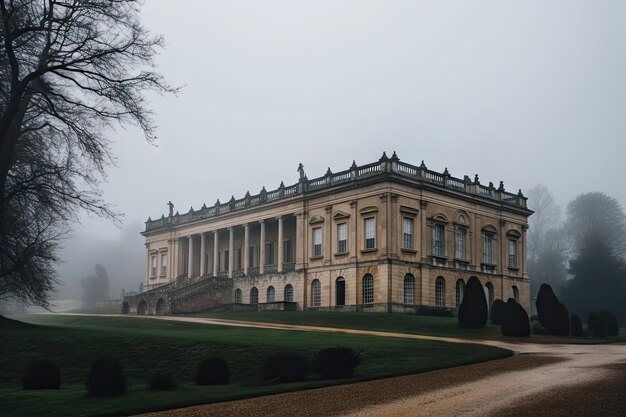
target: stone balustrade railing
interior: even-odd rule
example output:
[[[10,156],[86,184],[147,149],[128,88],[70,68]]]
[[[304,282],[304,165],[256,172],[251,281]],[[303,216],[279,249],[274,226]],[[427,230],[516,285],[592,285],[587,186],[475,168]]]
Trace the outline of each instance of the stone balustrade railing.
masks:
[[[267,192],[264,186],[258,195],[250,195],[249,191],[243,198],[236,200],[233,196],[227,203],[220,203],[219,198],[213,207],[204,206],[198,210],[190,209],[189,213],[181,214],[177,213],[168,217],[163,216],[158,220],[147,219],[145,232],[154,231],[208,218],[218,217],[223,214],[258,206],[285,199],[330,188],[379,176],[393,176],[412,180],[441,187],[447,189],[474,195],[478,197],[527,209],[527,198],[523,196],[520,190],[517,194],[506,192],[501,181],[499,187],[495,188],[491,182],[487,186],[480,184],[476,175],[473,181],[467,176],[462,179],[452,177],[446,169],[443,173],[428,170],[422,161],[421,166],[414,166],[400,161],[395,152],[390,159],[384,154],[378,162],[371,163],[360,167],[353,163],[350,169],[333,174],[329,169],[323,177],[308,180],[305,175],[297,184],[286,187],[282,182],[277,189]]]

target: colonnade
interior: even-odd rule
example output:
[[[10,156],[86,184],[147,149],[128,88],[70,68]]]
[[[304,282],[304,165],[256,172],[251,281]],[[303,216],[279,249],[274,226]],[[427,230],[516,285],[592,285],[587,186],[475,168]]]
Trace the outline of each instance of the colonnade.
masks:
[[[268,265],[276,265],[275,272],[282,273],[285,269],[285,263],[290,264],[294,262],[294,248],[297,252],[296,232],[297,226],[294,216],[282,215],[271,219],[263,219],[258,221],[219,228],[189,235],[176,239],[176,250],[179,260],[175,265],[174,278],[182,275],[197,276],[226,274],[231,278],[236,271],[248,276],[252,272],[265,273]],[[255,258],[255,254],[250,254],[251,243],[257,243],[252,247],[259,247],[256,256],[259,266],[255,267],[249,263]],[[225,246],[221,241],[224,229],[228,232],[228,242]],[[220,253],[223,249],[228,251],[227,257],[223,257],[224,264],[220,264]],[[212,254],[208,253],[208,240],[212,234]],[[277,252],[266,253],[266,245],[275,244],[271,249]],[[235,249],[239,250],[238,255],[240,264],[235,266],[236,254]],[[267,228],[271,228],[272,234],[268,237]],[[209,265],[209,256],[212,256],[212,265]],[[200,250],[196,246],[199,238]],[[270,262],[266,262],[268,256],[271,256]],[[285,255],[290,257],[285,261]],[[243,230],[243,239],[240,235]]]

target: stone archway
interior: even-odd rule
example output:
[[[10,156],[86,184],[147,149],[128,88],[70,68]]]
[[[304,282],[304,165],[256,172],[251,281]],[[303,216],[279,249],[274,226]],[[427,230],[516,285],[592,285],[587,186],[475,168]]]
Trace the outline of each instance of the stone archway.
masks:
[[[161,298],[157,300],[155,310],[156,315],[165,315],[166,313],[166,304],[164,299],[162,298]]]
[[[145,300],[142,300],[138,303],[137,308],[137,315],[146,315],[147,311],[147,304]]]

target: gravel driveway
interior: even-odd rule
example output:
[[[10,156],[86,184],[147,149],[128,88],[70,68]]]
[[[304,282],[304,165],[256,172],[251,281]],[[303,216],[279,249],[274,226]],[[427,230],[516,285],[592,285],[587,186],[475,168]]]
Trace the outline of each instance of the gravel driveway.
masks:
[[[626,344],[582,345],[515,343],[487,340],[473,340],[472,343],[502,347],[516,352],[516,356],[494,361],[413,375],[254,398],[236,401],[197,406],[141,415],[175,417],[190,416],[270,416],[274,417],[289,416],[412,416],[626,416]],[[160,316],[149,318],[231,326],[332,332],[415,339],[439,340],[454,343],[468,343],[467,339],[414,335],[399,333],[251,322],[242,322],[201,318]]]

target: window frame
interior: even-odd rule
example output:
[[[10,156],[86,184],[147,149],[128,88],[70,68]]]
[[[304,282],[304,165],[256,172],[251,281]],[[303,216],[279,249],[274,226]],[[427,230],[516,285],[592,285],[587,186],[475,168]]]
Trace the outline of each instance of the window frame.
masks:
[[[433,222],[432,230],[432,255],[441,258],[445,258],[446,256],[445,232],[446,226],[444,223],[438,222]],[[439,241],[438,236],[438,230],[442,231],[440,235],[441,239]],[[440,241],[440,245],[436,244]]]
[[[163,277],[167,276],[168,260],[168,254],[169,253],[165,252],[160,254],[160,276]]]
[[[151,254],[151,260],[150,276],[153,277],[157,277],[157,270],[158,260],[157,255],[158,254],[155,253]]]
[[[411,305],[415,305],[415,277],[411,274],[407,273],[404,277],[403,284],[403,300],[404,304]]]
[[[442,276],[438,276],[435,281],[435,306],[437,307],[441,307],[441,308],[445,307],[445,280]]]
[[[482,233],[483,237],[483,256],[482,263],[488,265],[495,265],[494,246],[495,234],[485,231]]]
[[[377,227],[376,222],[376,216],[368,216],[363,218],[364,242],[364,251],[374,251],[377,249],[376,242],[377,233],[376,228]],[[372,227],[368,228],[368,224],[371,222]]]
[[[373,275],[368,273],[364,275],[362,279],[363,287],[362,292],[363,290],[363,304],[373,304],[375,299],[374,294],[374,280]]]
[[[323,257],[323,230],[321,226],[319,227],[314,227],[312,230],[312,258],[319,258]],[[319,243],[317,243],[319,236]]]
[[[294,290],[293,285],[289,284],[286,284],[284,288],[284,295],[283,293],[284,302],[293,302],[294,296]]]
[[[337,229],[337,253],[342,255],[348,253],[348,227],[347,222],[341,222],[336,225]],[[344,238],[342,240],[342,233]],[[343,234],[342,232],[343,229]]]
[[[318,279],[314,279],[311,283],[311,307],[321,307],[321,283]]]
[[[414,239],[415,233],[414,234],[415,227],[415,223],[414,218],[406,216],[402,216],[402,245],[401,249],[408,250],[410,251],[415,249]],[[410,225],[410,233],[407,233],[405,227],[406,223]]]
[[[465,226],[456,225],[455,230],[455,259],[464,261],[467,260],[467,240],[468,228]],[[460,244],[460,239],[458,239],[462,236],[461,240],[462,244]]]
[[[508,237],[507,252],[508,250],[508,269],[519,269],[518,264],[518,249],[517,247],[518,243],[517,239],[511,238],[513,237]],[[513,251],[510,250],[513,248]]]

